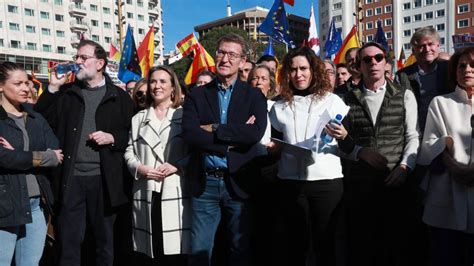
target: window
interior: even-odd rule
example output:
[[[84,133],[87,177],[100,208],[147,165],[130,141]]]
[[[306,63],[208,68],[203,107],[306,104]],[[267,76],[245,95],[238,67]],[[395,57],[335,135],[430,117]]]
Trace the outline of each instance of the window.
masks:
[[[469,4],[461,4],[463,5],[458,5],[458,14],[469,12]]]
[[[64,21],[64,16],[63,15],[55,14],[55,20],[58,21]]]
[[[373,28],[373,22],[367,22],[366,25],[366,30],[369,30]]]
[[[132,0],[128,0],[126,1],[128,5],[129,4],[132,5],[133,3],[133,1]]]
[[[59,37],[65,37],[65,31],[57,30],[56,32],[56,36]]]
[[[0,47],[4,47],[4,40],[2,39],[0,39]]]
[[[404,45],[403,43],[403,47],[406,51],[407,50],[411,49],[411,44],[409,43],[405,43]]]
[[[392,11],[392,5],[387,5],[383,8],[385,8],[385,13],[391,13]]]
[[[371,9],[367,9],[366,12],[366,17],[369,17],[373,15],[373,11],[372,13],[373,10]]]
[[[444,31],[445,29],[445,24],[444,23],[442,24],[437,24],[436,26],[436,30],[439,31]]]
[[[108,14],[110,14],[110,8],[107,7],[103,7],[103,13]]]
[[[388,32],[386,32],[386,38],[388,39],[392,39],[392,32],[390,31]]]
[[[426,12],[425,15],[425,20],[433,19],[433,11],[429,11],[431,12]]]
[[[417,8],[422,6],[422,0],[413,0],[414,8]]]
[[[441,10],[437,10],[436,13],[436,17],[444,17],[445,15],[445,10],[443,9],[439,9]]]
[[[433,0],[425,0],[425,5],[433,5]]]
[[[137,0],[137,3],[138,7],[143,7],[144,5],[143,0]]]
[[[373,35],[371,34],[366,36],[368,37],[366,38],[367,40],[367,42],[372,42],[373,40]]]
[[[469,19],[462,19],[457,21],[457,26],[458,28],[462,28],[469,27]]]
[[[137,16],[139,21],[144,21],[144,16],[139,14],[138,16]]]
[[[407,16],[403,18],[403,23],[410,23],[411,21],[411,17],[409,16]]]
[[[63,4],[62,0],[54,0],[54,4],[57,5],[62,5]]]
[[[112,38],[110,37],[104,37],[106,43],[111,43],[112,42]]]
[[[403,32],[403,36],[406,37],[412,36],[411,35],[411,30],[404,30]]]
[[[392,24],[392,18],[388,18],[384,20],[384,25],[387,26],[391,26]]]
[[[9,23],[9,29],[15,31],[19,31],[19,24],[17,23]]]
[[[60,46],[58,46],[57,49],[57,53],[61,54],[65,54],[66,52],[66,47]]]
[[[335,22],[339,22],[342,21],[342,15],[339,15],[335,16]]]
[[[133,18],[133,13],[127,12],[127,18]]]
[[[36,43],[27,42],[27,44],[26,49],[29,50],[37,50],[36,45]]]
[[[10,44],[11,48],[21,48],[21,44],[20,41],[12,40],[11,39]]]
[[[49,19],[50,18],[49,13],[50,12],[41,11],[40,13],[40,17],[43,19]]]
[[[33,9],[25,8],[24,11],[25,11],[25,15],[28,16],[34,16],[34,11]]]
[[[41,0],[42,3],[48,3],[49,0]]]
[[[111,23],[109,22],[104,22],[104,28],[110,29],[111,27]]]
[[[92,35],[92,40],[96,42],[99,42],[99,36],[97,35]]]
[[[92,26],[97,27],[98,27],[99,23],[98,20],[91,20],[91,22]]]
[[[51,49],[51,45],[45,44],[43,44],[42,50],[45,52],[51,52],[52,50]]]
[[[18,7],[13,5],[8,5],[8,12],[13,13],[18,13]]]
[[[51,35],[51,33],[50,29],[46,28],[41,28],[41,31],[42,35],[49,35],[47,36]]]
[[[375,15],[380,15],[382,12],[382,7],[376,7],[375,10]]]
[[[421,14],[418,14],[414,15],[414,20],[415,22],[423,20],[422,19],[422,15]]]
[[[365,0],[365,4],[370,4],[374,1],[371,0]]]
[[[35,26],[27,25],[26,26],[26,32],[31,33],[35,33]]]
[[[144,34],[145,32],[145,30],[141,28],[139,28],[138,31],[139,34]]]
[[[335,3],[334,6],[333,10],[334,8],[334,10],[338,10],[342,8],[342,3]]]
[[[3,21],[0,21],[0,28],[3,28]]]
[[[444,0],[436,0],[436,3],[444,3],[446,1]]]
[[[407,2],[409,3],[404,3],[403,6],[403,10],[406,10],[411,8],[411,3]]]
[[[93,4],[90,5],[90,10],[93,11],[98,11],[98,6]]]

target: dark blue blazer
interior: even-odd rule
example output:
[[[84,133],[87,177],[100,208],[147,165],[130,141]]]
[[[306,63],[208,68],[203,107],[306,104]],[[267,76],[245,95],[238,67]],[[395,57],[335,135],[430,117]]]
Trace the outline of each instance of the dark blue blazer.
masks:
[[[194,88],[186,97],[183,108],[184,108],[182,124],[184,140],[194,148],[193,158],[191,158],[186,177],[199,183],[192,186],[195,195],[199,195],[204,191],[205,177],[203,166],[203,155],[212,154],[227,157],[228,166],[231,177],[236,174],[255,157],[259,155],[256,144],[260,141],[265,131],[267,123],[267,101],[259,89],[253,88],[248,84],[237,79],[232,94],[227,114],[227,124],[220,124],[220,119],[219,102],[217,91],[217,79],[201,87]],[[200,125],[204,125],[218,123],[219,127],[216,132],[210,133],[200,128]],[[245,124],[252,115],[256,118],[255,124]]]

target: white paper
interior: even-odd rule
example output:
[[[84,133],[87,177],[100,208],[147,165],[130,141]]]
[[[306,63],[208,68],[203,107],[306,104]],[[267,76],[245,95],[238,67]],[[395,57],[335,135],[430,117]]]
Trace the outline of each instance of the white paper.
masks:
[[[299,146],[292,144],[289,143],[279,139],[273,138],[270,139],[273,141],[281,145],[284,151],[291,154],[295,156],[307,156],[311,154],[312,153],[311,149],[304,147]]]

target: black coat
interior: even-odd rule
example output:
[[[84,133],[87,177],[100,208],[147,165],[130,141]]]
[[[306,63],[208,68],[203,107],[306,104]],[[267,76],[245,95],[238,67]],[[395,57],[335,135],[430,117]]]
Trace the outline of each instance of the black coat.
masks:
[[[101,172],[106,189],[106,206],[116,207],[127,202],[127,190],[130,190],[125,179],[129,177],[126,170],[123,155],[128,143],[128,136],[133,114],[133,102],[127,93],[114,85],[110,79],[106,77],[106,92],[96,111],[96,130],[106,132],[113,135],[115,143],[111,145],[100,146],[99,151]],[[68,192],[68,180],[73,174],[84,115],[84,101],[81,90],[85,85],[77,81],[75,83],[62,86],[59,92],[52,94],[45,90],[34,107],[45,116],[58,137],[64,156],[64,161],[59,172],[59,182],[56,186],[59,200]]]
[[[18,128],[13,119],[9,118],[5,110],[0,105],[0,136],[4,137],[9,143],[13,146],[14,150],[10,150],[0,147],[0,227],[6,227],[23,225],[32,222],[31,210],[25,174],[31,174],[35,175],[40,187],[41,193],[46,202],[46,208],[49,209],[53,203],[53,199],[50,183],[46,176],[50,176],[47,168],[33,167],[33,156],[32,151],[45,151],[48,149],[58,149],[59,146],[58,141],[45,119],[39,114],[33,111],[31,106],[27,105],[23,105],[24,110],[27,114],[25,124],[29,139],[29,151],[24,151],[24,141],[22,131]]]

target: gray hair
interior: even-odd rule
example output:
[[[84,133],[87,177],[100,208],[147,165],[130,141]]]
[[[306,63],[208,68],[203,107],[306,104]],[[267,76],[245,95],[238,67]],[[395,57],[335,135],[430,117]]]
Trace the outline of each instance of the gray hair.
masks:
[[[412,47],[417,46],[420,40],[426,37],[429,37],[437,41],[438,42],[440,42],[440,37],[437,31],[431,26],[426,26],[428,27],[423,27],[417,30],[413,35],[410,41],[410,43]]]

